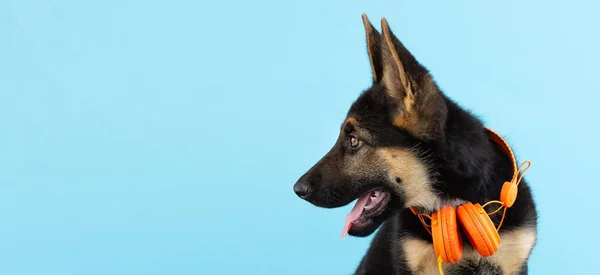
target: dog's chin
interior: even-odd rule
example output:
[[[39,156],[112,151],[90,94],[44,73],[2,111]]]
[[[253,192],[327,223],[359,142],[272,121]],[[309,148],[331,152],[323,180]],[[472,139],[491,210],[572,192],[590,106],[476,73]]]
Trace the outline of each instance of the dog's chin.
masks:
[[[381,219],[377,218],[367,219],[363,221],[356,221],[352,223],[352,227],[349,229],[348,234],[349,235],[356,237],[365,237],[369,236],[378,229],[381,224],[388,218],[389,218],[389,214],[388,216],[384,218],[382,217]]]

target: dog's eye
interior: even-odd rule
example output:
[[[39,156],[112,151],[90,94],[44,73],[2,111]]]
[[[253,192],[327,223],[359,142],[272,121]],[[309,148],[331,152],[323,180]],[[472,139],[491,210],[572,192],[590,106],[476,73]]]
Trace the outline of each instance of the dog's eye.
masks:
[[[357,138],[352,136],[350,139],[350,144],[352,147],[356,147],[358,146],[360,142]]]

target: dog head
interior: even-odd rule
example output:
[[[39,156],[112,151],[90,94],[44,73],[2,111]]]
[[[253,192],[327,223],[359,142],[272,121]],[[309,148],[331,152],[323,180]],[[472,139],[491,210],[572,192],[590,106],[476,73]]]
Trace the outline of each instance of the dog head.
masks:
[[[378,32],[363,13],[363,21],[366,32],[367,50],[372,72],[372,86],[363,92],[350,108],[346,118],[343,122],[336,142],[328,153],[302,176],[293,187],[298,196],[317,206],[329,208],[344,206],[357,199],[357,204],[347,218],[345,232],[355,236],[368,236],[396,210],[412,206],[429,209],[442,205],[442,200],[435,188],[436,174],[434,144],[444,139],[448,113],[448,101],[437,86],[426,68],[421,65],[396,37],[389,28],[386,19],[382,19],[382,33]]]

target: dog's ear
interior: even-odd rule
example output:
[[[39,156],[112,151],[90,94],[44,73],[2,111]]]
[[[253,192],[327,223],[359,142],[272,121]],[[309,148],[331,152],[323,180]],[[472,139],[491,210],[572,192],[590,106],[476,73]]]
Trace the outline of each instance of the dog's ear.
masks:
[[[390,29],[387,21],[384,17],[381,22],[382,26],[381,46],[382,82],[390,101],[392,123],[397,127],[405,130],[419,138],[426,139],[432,139],[442,135],[445,125],[447,109],[444,98],[426,68],[419,64],[412,55],[396,37]]]
[[[368,54],[372,72],[373,84],[377,83],[381,80],[382,76],[381,48],[380,41],[381,43],[381,35],[373,26],[364,12],[362,15],[362,19],[364,26],[366,35],[367,51]]]

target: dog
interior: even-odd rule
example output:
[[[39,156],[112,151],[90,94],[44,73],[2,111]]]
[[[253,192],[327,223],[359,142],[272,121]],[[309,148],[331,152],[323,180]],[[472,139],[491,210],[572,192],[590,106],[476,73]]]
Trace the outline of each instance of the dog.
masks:
[[[452,263],[442,262],[442,255],[455,252],[435,248],[431,232],[439,221],[422,217],[433,218],[438,211],[445,208],[456,209],[467,203],[480,205],[495,200],[504,192],[503,183],[515,177],[515,167],[510,155],[493,139],[481,120],[445,95],[435,82],[431,74],[415,58],[393,33],[384,17],[381,21],[381,33],[375,29],[364,13],[362,17],[366,33],[367,51],[372,73],[372,85],[361,93],[351,106],[340,128],[340,133],[333,147],[293,185],[293,190],[299,197],[316,206],[326,208],[342,207],[357,199],[356,204],[346,218],[342,236],[366,237],[377,231],[365,255],[357,265],[356,274],[527,274],[529,257],[537,241],[537,211],[530,187],[524,179],[513,186],[518,193],[510,208],[494,213],[487,207],[484,214],[489,217],[500,240],[494,255],[482,255],[464,228],[456,231],[461,242],[460,259]]]

